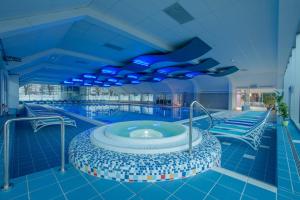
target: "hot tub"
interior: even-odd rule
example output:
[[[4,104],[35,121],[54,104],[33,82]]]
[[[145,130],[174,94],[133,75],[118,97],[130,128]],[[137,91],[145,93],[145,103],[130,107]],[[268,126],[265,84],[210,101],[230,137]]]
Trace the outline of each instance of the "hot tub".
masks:
[[[102,148],[113,151],[125,153],[142,154],[149,154],[168,153],[180,151],[184,151],[188,149],[188,127],[183,125],[169,122],[155,121],[126,121],[104,126],[94,129],[90,136],[91,142],[95,145]],[[200,144],[202,139],[202,136],[199,130],[193,129],[192,145],[194,146]]]

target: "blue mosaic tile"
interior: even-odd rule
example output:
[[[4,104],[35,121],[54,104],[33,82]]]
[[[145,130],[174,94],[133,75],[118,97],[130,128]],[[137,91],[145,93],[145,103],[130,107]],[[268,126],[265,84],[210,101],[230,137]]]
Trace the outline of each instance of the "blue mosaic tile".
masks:
[[[131,182],[150,182],[171,180],[180,179],[192,176],[216,166],[220,166],[221,146],[218,140],[214,136],[206,134],[203,135],[202,143],[194,147],[192,154],[185,152],[176,152],[168,154],[155,154],[151,155],[147,154],[136,154],[122,153],[111,151],[98,147],[91,143],[90,136],[93,129],[91,129],[80,134],[71,141],[69,149],[69,160],[76,168],[88,174],[95,176],[118,181]]]

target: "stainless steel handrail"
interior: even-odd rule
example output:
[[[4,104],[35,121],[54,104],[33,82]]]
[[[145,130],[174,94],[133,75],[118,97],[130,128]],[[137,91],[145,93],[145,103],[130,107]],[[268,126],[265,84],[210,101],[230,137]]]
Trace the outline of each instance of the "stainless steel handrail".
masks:
[[[192,128],[193,112],[193,108],[196,103],[207,115],[210,119],[210,124],[207,130],[208,130],[212,127],[213,123],[213,119],[211,115],[205,108],[202,104],[197,101],[193,101],[190,105],[190,110],[189,127],[189,152],[191,155],[192,149]]]
[[[64,118],[61,116],[42,116],[38,117],[34,117],[16,118],[7,120],[4,125],[4,159],[3,163],[4,167],[4,173],[3,177],[4,177],[3,183],[2,190],[6,191],[10,189],[12,186],[9,181],[9,149],[10,131],[9,126],[11,122],[20,121],[29,121],[33,120],[50,119],[59,119],[61,122],[61,166],[60,171],[65,173],[65,131]]]

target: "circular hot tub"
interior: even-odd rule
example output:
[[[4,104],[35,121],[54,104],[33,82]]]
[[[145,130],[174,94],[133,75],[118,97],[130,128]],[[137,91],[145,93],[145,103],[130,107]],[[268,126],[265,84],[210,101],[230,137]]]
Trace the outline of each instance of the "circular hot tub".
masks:
[[[93,176],[101,177],[107,179],[129,182],[150,182],[171,180],[189,177],[205,171],[216,166],[220,166],[221,158],[221,147],[220,143],[215,136],[211,135],[206,131],[202,130],[193,129],[193,148],[191,152],[186,151],[188,148],[188,127],[181,124],[157,121],[131,121],[116,123],[91,129],[83,132],[74,137],[71,142],[69,148],[69,161],[78,169]]]
[[[124,153],[143,154],[147,154],[168,153],[187,150],[188,148],[188,127],[183,125],[174,123],[158,121],[129,121],[125,122],[121,122],[112,124],[97,128],[93,130],[90,136],[92,144],[105,149]],[[202,138],[201,132],[196,129],[193,129],[193,137],[192,144],[193,146],[197,145],[201,142]]]

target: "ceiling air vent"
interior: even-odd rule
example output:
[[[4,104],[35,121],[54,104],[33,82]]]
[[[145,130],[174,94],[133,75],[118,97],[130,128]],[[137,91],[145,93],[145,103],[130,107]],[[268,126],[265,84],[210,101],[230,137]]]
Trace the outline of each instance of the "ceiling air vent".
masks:
[[[163,11],[169,16],[180,24],[184,24],[193,20],[194,20],[194,17],[189,13],[178,3],[175,3],[170,6],[164,9]]]
[[[107,43],[105,43],[104,46],[111,49],[118,51],[122,51],[124,48],[121,47],[113,44]]]

